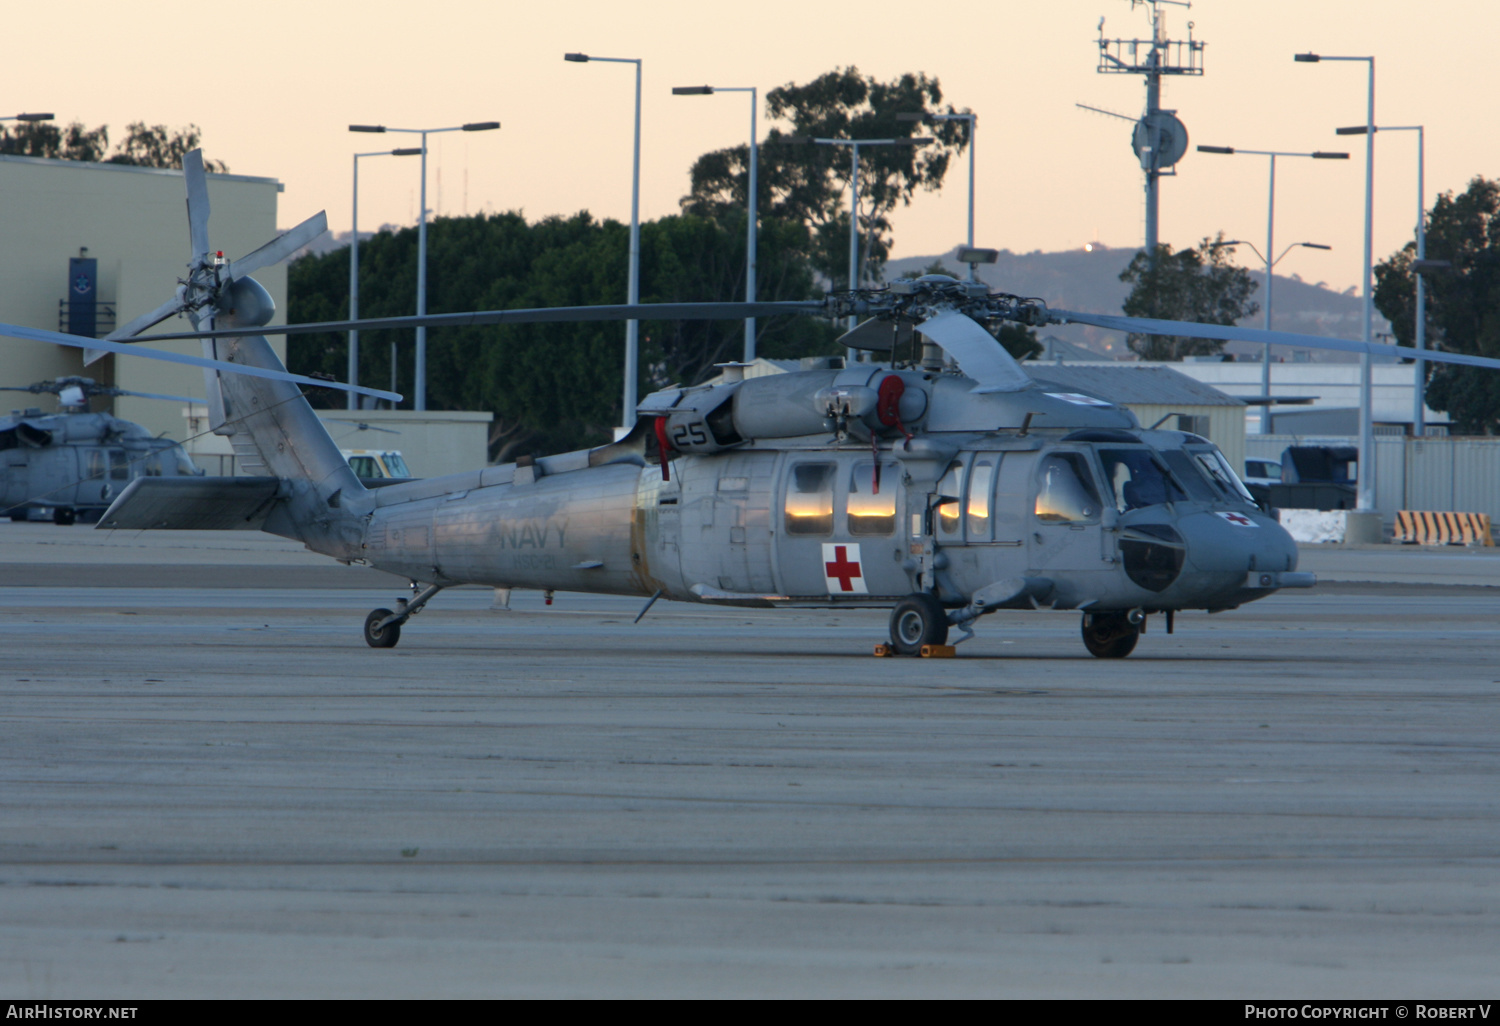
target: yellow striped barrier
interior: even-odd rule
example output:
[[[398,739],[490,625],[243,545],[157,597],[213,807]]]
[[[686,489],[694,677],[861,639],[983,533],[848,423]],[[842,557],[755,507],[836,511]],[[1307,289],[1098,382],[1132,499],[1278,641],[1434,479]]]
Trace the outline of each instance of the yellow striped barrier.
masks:
[[[1489,515],[1481,513],[1445,512],[1401,510],[1397,512],[1394,541],[1409,544],[1434,545],[1469,545],[1494,546]]]

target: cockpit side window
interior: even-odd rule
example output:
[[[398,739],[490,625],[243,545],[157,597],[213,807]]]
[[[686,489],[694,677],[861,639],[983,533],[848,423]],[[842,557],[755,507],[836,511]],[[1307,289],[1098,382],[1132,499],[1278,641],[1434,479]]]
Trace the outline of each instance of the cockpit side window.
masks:
[[[1083,455],[1075,452],[1054,452],[1043,458],[1039,471],[1039,485],[1036,498],[1035,515],[1044,522],[1061,523],[1090,522],[1099,518],[1102,506]]]
[[[1105,473],[1105,478],[1112,492],[1116,508],[1121,512],[1182,500],[1187,497],[1180,486],[1159,465],[1149,450],[1144,448],[1099,449],[1099,454]]]

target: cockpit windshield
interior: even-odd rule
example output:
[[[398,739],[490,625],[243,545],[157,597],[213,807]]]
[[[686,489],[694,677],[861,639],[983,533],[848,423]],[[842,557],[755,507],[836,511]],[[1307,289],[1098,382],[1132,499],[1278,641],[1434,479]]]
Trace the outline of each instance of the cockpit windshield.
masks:
[[[1255,505],[1255,500],[1217,448],[1195,448],[1188,450],[1196,463],[1227,498]]]
[[[1189,497],[1146,447],[1132,448],[1101,448],[1098,453],[1117,508],[1121,512],[1185,499]]]

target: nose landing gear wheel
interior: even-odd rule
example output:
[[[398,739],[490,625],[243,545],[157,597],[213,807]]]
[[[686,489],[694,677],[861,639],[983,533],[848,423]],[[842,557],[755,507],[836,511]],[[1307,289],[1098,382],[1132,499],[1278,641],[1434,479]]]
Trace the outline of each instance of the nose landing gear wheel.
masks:
[[[1101,658],[1124,658],[1132,652],[1139,638],[1140,629],[1137,625],[1130,623],[1126,613],[1120,612],[1085,613],[1082,619],[1082,635],[1085,646],[1092,655]]]
[[[400,624],[394,623],[381,628],[379,622],[392,615],[391,609],[375,609],[368,615],[364,625],[364,637],[368,645],[375,648],[392,648],[398,643],[401,632]]]
[[[893,647],[897,654],[907,656],[918,656],[924,645],[940,645],[946,643],[949,625],[946,613],[936,598],[928,593],[917,593],[903,600],[894,608],[890,622],[890,635]]]

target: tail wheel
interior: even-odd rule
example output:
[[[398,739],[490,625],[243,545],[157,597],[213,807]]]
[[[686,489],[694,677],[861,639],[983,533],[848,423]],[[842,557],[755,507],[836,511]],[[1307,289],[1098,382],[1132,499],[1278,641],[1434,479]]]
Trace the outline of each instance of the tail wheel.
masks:
[[[1082,635],[1084,643],[1089,652],[1096,657],[1117,659],[1126,657],[1132,652],[1139,638],[1140,627],[1130,622],[1126,613],[1122,612],[1085,613],[1082,620]]]
[[[392,615],[391,609],[375,609],[367,616],[364,626],[364,638],[369,646],[375,648],[392,648],[398,643],[401,632],[400,624],[394,623],[382,627],[378,626],[382,620]]]
[[[924,645],[940,645],[946,643],[949,626],[946,612],[936,598],[929,593],[917,593],[901,601],[892,612],[890,623],[890,635],[893,647],[898,655],[919,656]]]
[[[55,524],[63,526],[71,525],[75,523],[76,515],[74,510],[70,508],[56,507],[53,512],[53,520]]]

